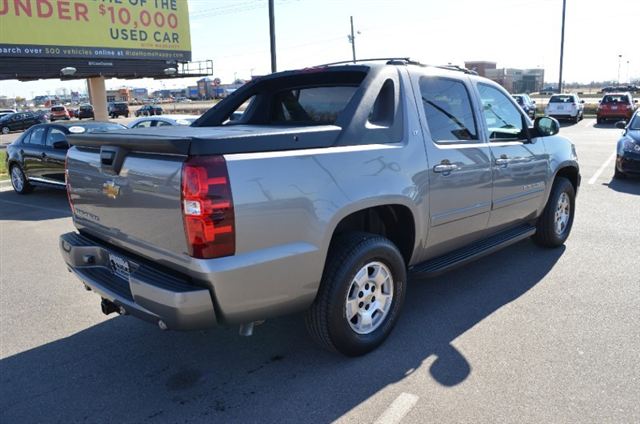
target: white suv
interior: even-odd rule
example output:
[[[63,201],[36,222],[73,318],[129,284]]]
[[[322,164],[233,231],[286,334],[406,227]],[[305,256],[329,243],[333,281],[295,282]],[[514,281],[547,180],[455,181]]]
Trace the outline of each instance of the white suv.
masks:
[[[580,100],[577,94],[556,94],[551,97],[547,106],[545,109],[545,115],[553,117],[559,120],[564,119],[572,120],[577,123],[583,118],[584,110],[584,100]]]

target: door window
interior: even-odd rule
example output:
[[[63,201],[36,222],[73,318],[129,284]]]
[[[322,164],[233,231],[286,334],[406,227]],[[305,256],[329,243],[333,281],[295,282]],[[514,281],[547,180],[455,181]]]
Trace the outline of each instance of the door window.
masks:
[[[43,140],[45,129],[44,127],[38,127],[40,128],[35,128],[30,134],[26,142],[31,145],[40,146],[44,144],[44,140]]]
[[[483,113],[487,129],[487,136],[490,141],[496,140],[499,141],[518,140],[524,138],[524,132],[523,117],[517,107],[508,96],[494,87],[484,84],[478,84]]]
[[[170,126],[173,125],[169,123],[164,121],[157,121],[156,124],[157,127],[166,126]]]
[[[151,120],[147,120],[139,122],[133,126],[131,127],[134,128],[147,128],[151,126],[152,122]]]
[[[420,77],[420,90],[428,127],[434,142],[454,142],[461,141],[470,142],[478,140],[478,134],[468,91],[462,81],[438,77]]]
[[[66,136],[64,132],[56,128],[51,128],[48,133],[46,139],[46,143],[47,147],[53,147],[53,144],[58,141],[64,141],[66,140]]]

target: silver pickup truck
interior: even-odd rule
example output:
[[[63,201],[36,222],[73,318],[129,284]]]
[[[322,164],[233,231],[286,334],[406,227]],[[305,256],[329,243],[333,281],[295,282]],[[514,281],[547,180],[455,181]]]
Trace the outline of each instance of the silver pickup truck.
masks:
[[[304,311],[306,323],[313,338],[325,347],[352,356],[368,353],[384,341],[397,321],[406,295],[408,275],[430,277],[529,237],[545,247],[561,246],[571,231],[580,176],[574,145],[558,135],[558,122],[545,116],[532,122],[502,87],[465,69],[430,66],[400,59],[352,64],[335,64],[273,74],[247,83],[188,127],[165,127],[69,136],[66,177],[68,195],[77,232],[61,235],[60,248],[69,270],[102,299],[102,312],[128,314],[156,323],[161,329],[187,330],[239,323],[241,333],[250,334],[254,324],[279,315]]]

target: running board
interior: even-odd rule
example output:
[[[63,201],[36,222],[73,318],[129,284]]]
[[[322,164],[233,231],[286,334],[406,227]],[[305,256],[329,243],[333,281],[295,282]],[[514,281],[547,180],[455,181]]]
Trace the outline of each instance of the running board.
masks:
[[[410,273],[415,276],[422,277],[432,277],[456,267],[466,264],[481,257],[495,252],[509,245],[516,243],[533,235],[536,231],[536,227],[528,224],[524,224],[512,229],[504,231],[482,240],[477,241],[469,245],[446,254],[415,265],[410,269]]]

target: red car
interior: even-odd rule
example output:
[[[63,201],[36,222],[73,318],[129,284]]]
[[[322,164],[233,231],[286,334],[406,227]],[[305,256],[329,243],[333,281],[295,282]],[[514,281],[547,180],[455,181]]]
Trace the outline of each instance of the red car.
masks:
[[[631,93],[628,92],[624,93],[616,93],[606,94],[602,99],[597,109],[597,123],[599,124],[603,123],[607,120],[613,119],[618,120],[629,120],[637,108],[637,100],[633,100]]]
[[[51,122],[62,119],[64,120],[68,120],[70,119],[70,115],[68,111],[65,106],[59,105],[51,107],[50,112],[50,116],[49,118]]]

